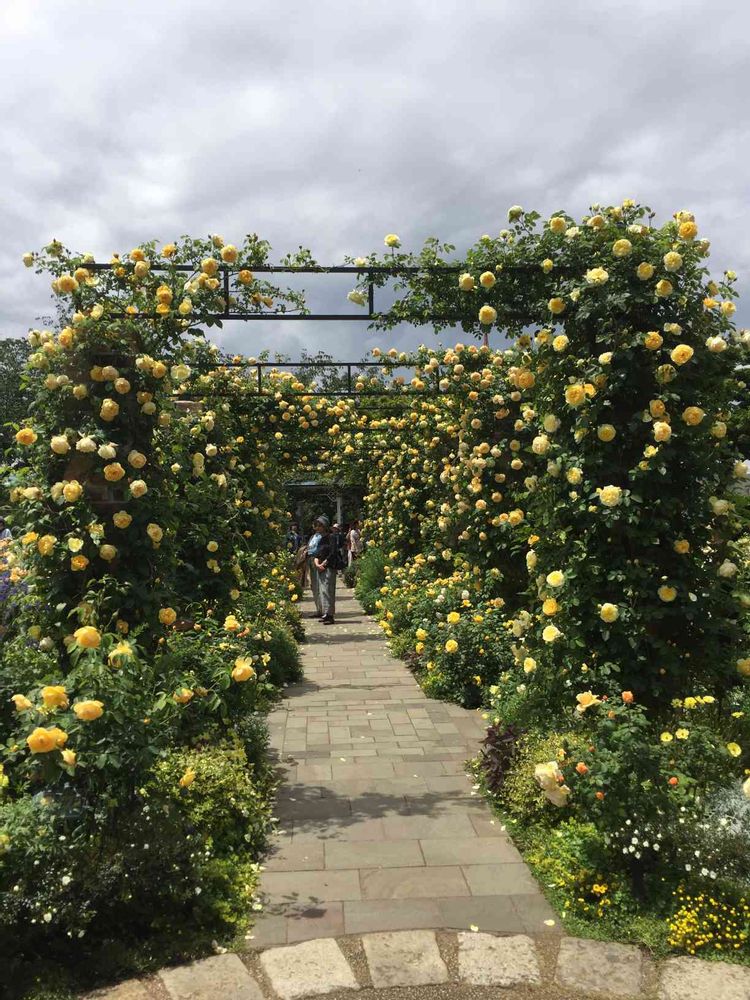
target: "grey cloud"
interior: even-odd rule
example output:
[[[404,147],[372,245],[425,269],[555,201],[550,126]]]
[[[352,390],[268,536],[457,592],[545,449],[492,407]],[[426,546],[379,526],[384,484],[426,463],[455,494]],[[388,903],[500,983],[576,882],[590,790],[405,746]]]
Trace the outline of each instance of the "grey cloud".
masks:
[[[0,168],[4,191],[0,336],[17,335],[50,310],[44,281],[20,268],[20,254],[55,237],[105,258],[142,240],[218,232],[235,241],[255,230],[271,241],[279,255],[303,243],[324,263],[382,246],[383,233],[396,230],[409,247],[434,234],[461,247],[502,226],[508,204],[581,213],[592,203],[636,197],[665,217],[678,208],[691,208],[713,245],[711,266],[736,268],[746,289],[750,258],[745,161],[750,150],[745,100],[747,55],[738,41],[746,35],[750,16],[744,4],[708,0],[561,5],[557,0],[410,0],[352,5],[333,0],[240,3],[217,0],[110,3],[31,0],[6,4],[0,12]],[[227,327],[218,339],[229,348],[257,353],[265,347],[291,354],[322,348],[339,357],[357,358],[377,342],[402,347],[431,339],[426,328],[377,335],[361,324],[258,323]],[[329,293],[315,291],[315,305],[347,311],[346,287],[336,284]],[[747,309],[739,309],[740,321],[750,325]]]

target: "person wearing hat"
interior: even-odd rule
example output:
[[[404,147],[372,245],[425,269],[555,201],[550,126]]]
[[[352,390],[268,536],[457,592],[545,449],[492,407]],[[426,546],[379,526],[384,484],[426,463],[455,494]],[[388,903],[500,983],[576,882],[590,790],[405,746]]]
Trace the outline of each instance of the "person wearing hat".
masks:
[[[318,576],[318,589],[322,624],[333,624],[335,620],[335,594],[337,570],[337,544],[330,531],[330,520],[322,514],[317,518],[314,526],[320,535],[320,539],[315,549],[313,560],[314,565],[313,570]]]

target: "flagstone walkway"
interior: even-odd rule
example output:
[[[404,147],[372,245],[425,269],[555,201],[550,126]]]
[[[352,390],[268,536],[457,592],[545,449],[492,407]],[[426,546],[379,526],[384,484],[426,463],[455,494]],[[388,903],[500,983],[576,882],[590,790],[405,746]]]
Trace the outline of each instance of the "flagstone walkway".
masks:
[[[277,803],[278,833],[260,886],[267,902],[248,944],[255,949],[316,938],[407,929],[467,929],[476,925],[483,931],[532,934],[559,933],[559,922],[508,837],[464,772],[465,760],[475,755],[486,728],[480,714],[427,698],[403,663],[391,657],[379,627],[365,615],[350,590],[338,595],[337,625],[327,627],[310,618],[312,602],[305,602],[307,642],[303,647],[304,682],[287,689],[282,703],[269,719],[273,750],[285,775]]]

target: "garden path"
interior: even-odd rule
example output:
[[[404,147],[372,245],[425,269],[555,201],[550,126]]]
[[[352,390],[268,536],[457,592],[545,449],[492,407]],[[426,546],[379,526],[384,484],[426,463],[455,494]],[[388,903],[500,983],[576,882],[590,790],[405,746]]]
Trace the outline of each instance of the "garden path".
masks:
[[[464,771],[465,760],[475,755],[486,728],[480,714],[426,697],[405,665],[391,656],[379,626],[365,615],[350,590],[338,594],[337,625],[325,626],[312,619],[313,603],[304,602],[307,642],[303,647],[304,681],[286,689],[281,705],[270,716],[272,747],[284,776],[277,803],[278,833],[260,885],[266,904],[249,943],[251,948],[263,948],[307,939],[406,929],[467,929],[474,925],[485,931],[534,934],[559,933],[559,922],[506,833]]]

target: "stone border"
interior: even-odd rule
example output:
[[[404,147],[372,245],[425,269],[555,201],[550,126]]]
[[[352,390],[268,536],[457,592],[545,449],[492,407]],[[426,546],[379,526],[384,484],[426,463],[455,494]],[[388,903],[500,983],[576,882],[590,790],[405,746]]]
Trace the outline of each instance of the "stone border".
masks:
[[[480,932],[441,932],[418,930],[368,934],[338,939],[324,938],[239,955],[232,953],[212,956],[186,966],[164,969],[151,978],[130,981],[88,995],[91,1000],[277,1000],[290,1000],[395,988],[434,988],[439,996],[461,997],[481,988],[521,989],[525,996],[546,999],[548,989],[556,987],[581,1000],[607,998],[642,1000],[750,1000],[750,968],[683,957],[653,963],[638,946],[566,937],[535,940],[526,935],[501,936]]]

